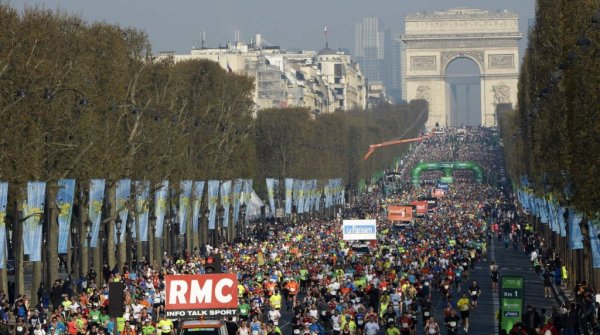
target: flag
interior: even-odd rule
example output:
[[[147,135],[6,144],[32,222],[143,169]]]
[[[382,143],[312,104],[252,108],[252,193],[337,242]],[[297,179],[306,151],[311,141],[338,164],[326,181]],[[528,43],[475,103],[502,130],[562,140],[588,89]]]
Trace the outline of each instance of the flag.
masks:
[[[224,214],[223,218],[222,227],[224,228],[228,228],[229,224],[229,215],[230,201],[231,187],[232,183],[229,179],[229,181],[224,181],[221,185],[221,204],[223,208],[223,214]]]
[[[74,197],[75,185],[75,179],[60,179],[58,182],[58,188],[56,201],[56,205],[59,211],[58,216],[58,247],[57,252],[60,254],[66,254],[68,251],[68,242],[70,234],[70,229]]]
[[[198,234],[200,230],[199,231],[200,217],[202,212],[201,210],[201,206],[204,189],[205,181],[196,181],[193,188],[192,207],[192,230],[193,234]]]
[[[8,195],[8,183],[4,182],[0,182],[0,269],[6,268],[7,249],[6,226],[6,221],[5,223],[7,205]]]
[[[169,184],[169,180],[164,180],[157,185],[157,189],[155,193],[155,215],[156,219],[155,228],[155,238],[162,238],[163,234],[164,226],[164,218],[166,213],[167,203],[167,199]]]
[[[148,227],[149,205],[149,191],[150,186],[149,181],[135,181],[136,193],[136,209],[137,217],[135,221],[137,222],[137,228],[139,233],[137,237],[139,241],[146,242],[148,241]]]
[[[179,209],[179,226],[180,230],[178,234],[183,235],[186,233],[187,227],[188,212],[190,203],[190,199],[192,191],[193,181],[191,180],[182,180],[180,183]]]
[[[290,215],[288,214],[292,214],[292,196],[294,180],[293,178],[286,178],[285,181],[285,214]]]
[[[271,178],[267,178],[266,181],[267,190],[269,203],[271,211],[271,213],[274,217],[275,214],[275,210],[274,193],[275,180]]]
[[[24,245],[24,254],[28,254],[30,262],[37,262],[41,261],[41,250],[43,235],[43,226],[40,222],[43,216],[45,203],[45,198],[46,182],[28,182],[27,187],[27,194],[26,215],[27,219],[24,223],[23,237]]]
[[[220,181],[218,180],[208,180],[208,206],[209,212],[208,229],[213,230],[215,229],[216,215],[219,191],[219,187]]]
[[[88,211],[88,216],[91,222],[92,222],[90,246],[94,248],[97,247],[99,233],[102,213],[102,207],[104,198],[105,186],[105,179],[91,179],[90,182],[89,198]]]
[[[234,183],[233,184],[233,192],[232,196],[233,206],[233,220],[234,226],[236,226],[239,220],[239,212],[241,200],[242,192],[243,180],[241,179],[235,179]]]
[[[583,216],[582,213],[577,212],[572,209],[568,209],[568,216],[569,238],[569,249],[573,250],[582,249],[584,248],[583,240],[583,236],[581,230],[580,225]]]
[[[117,229],[115,224],[113,237],[116,244],[123,243],[125,239],[125,234],[127,225],[128,215],[128,202],[130,198],[131,194],[131,179],[123,179],[118,181],[117,180],[116,193],[116,210],[122,222],[121,226],[120,235],[117,240]],[[94,241],[92,238],[92,246],[95,247]]]

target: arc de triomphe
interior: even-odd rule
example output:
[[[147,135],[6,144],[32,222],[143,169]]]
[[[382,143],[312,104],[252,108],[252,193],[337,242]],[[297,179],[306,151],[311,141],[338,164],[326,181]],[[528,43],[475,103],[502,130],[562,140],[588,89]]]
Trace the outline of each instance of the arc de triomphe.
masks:
[[[518,27],[518,15],[508,11],[500,11],[494,12],[476,9],[457,8],[430,13],[417,13],[407,15],[405,19],[405,34],[400,38],[404,43],[403,72],[404,100],[423,99],[429,101],[429,119],[426,126],[431,127],[438,123],[442,126],[453,126],[450,104],[450,91],[445,76],[447,66],[457,58],[470,58],[479,67],[481,88],[481,125],[490,126],[496,125],[495,109],[498,103],[516,103],[519,68],[519,50],[518,43],[522,36]]]

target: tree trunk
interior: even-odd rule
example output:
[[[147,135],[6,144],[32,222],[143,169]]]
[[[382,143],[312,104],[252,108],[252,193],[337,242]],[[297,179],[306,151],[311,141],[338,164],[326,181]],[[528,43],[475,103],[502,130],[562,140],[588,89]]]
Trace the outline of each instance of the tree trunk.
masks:
[[[193,249],[192,242],[192,229],[191,210],[191,206],[192,208],[191,204],[188,209],[188,213],[186,222],[185,241],[185,248],[190,254]]]
[[[199,221],[199,229],[200,245],[206,245],[208,241],[208,212],[204,213],[202,213],[200,218]]]
[[[148,240],[147,244],[148,248],[147,252],[148,262],[150,265],[154,264],[155,255],[154,252],[154,238],[155,240],[154,234],[154,230],[152,226],[149,227],[152,229],[149,229],[148,234]]]
[[[79,244],[81,247],[81,261],[80,259],[81,267],[81,275],[87,276],[89,269],[90,246],[88,245],[87,236],[87,230],[86,223],[88,219],[88,208],[83,200],[79,205],[80,211],[79,219],[77,223],[78,224],[79,238]]]
[[[0,289],[4,290],[2,291],[8,293],[8,280],[6,266],[5,266],[1,269],[0,270]]]
[[[15,298],[19,295],[25,294],[24,271],[23,239],[23,222],[19,222],[24,218],[24,215],[19,204],[23,204],[25,197],[24,190],[21,186],[17,193],[17,200],[15,203],[15,216],[13,240],[13,246],[15,257]]]
[[[116,183],[112,183],[109,189],[108,194],[108,198],[110,209],[110,214],[111,222],[108,223],[108,231],[105,231],[106,235],[108,260],[108,265],[111,270],[116,264],[115,250],[114,229],[114,220],[118,215],[117,211],[116,198]]]
[[[162,257],[163,243],[162,245],[163,238],[160,238],[156,237],[156,233],[153,234],[154,242],[153,249],[151,249],[154,253],[154,261],[158,267],[160,267],[162,263]],[[164,224],[163,227],[163,231],[161,235],[164,237]]]
[[[56,188],[50,187],[48,191],[48,215],[49,219],[47,227],[47,251],[43,254],[47,256],[46,259],[47,269],[46,267],[47,279],[46,287],[49,288],[59,276],[58,269],[58,214],[56,203]]]
[[[38,289],[42,280],[42,271],[43,263],[40,261],[36,262],[33,262],[33,273],[31,287],[31,292],[30,297],[31,305],[29,306],[33,307],[37,305],[38,301],[37,293],[37,289]]]
[[[101,255],[103,246],[102,237],[101,239],[102,234],[100,232],[100,235],[98,239],[98,244],[96,248],[92,248],[92,252],[93,266],[94,270],[96,273],[96,278],[95,282],[97,283],[101,283],[100,278],[102,278],[102,264]]]

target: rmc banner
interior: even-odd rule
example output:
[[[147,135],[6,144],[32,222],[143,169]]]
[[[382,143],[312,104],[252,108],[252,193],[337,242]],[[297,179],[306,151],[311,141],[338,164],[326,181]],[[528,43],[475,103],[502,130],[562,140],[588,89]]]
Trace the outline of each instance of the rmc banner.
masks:
[[[173,319],[197,319],[202,316],[217,316],[222,317],[235,315],[238,308],[238,287],[237,274],[206,274],[202,275],[169,275],[165,276],[166,299],[165,304],[165,312],[167,317]]]
[[[342,233],[343,231],[343,240],[376,240],[377,227],[376,226],[376,220],[343,220]]]

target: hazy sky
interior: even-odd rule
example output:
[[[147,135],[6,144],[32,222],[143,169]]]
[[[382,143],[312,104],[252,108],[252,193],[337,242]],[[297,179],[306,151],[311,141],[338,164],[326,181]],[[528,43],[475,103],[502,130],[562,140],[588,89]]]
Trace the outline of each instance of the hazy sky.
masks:
[[[403,19],[406,14],[419,11],[431,11],[459,7],[479,8],[492,10],[507,9],[519,14],[521,32],[526,33],[528,19],[534,17],[535,0],[388,0],[3,0],[21,9],[25,6],[41,5],[50,9],[60,9],[83,17],[91,21],[99,20],[142,29],[148,33],[155,52],[169,50],[187,54],[192,47],[200,44],[201,31],[205,30],[207,46],[215,46],[234,40],[234,30],[240,30],[240,39],[247,41],[257,33],[261,33],[264,40],[273,45],[279,45],[287,49],[321,49],[324,44],[323,28],[327,24],[330,47],[354,49],[354,24],[366,16],[376,16],[396,35],[403,32]]]

